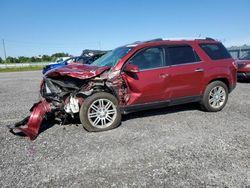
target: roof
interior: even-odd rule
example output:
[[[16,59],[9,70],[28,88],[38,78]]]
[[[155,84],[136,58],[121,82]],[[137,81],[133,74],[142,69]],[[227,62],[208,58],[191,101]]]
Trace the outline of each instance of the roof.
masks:
[[[216,42],[216,40],[212,38],[206,37],[207,38],[191,37],[184,37],[182,38],[158,38],[150,40],[144,41],[137,41],[131,44],[125,45],[128,47],[133,47],[141,45],[144,45],[149,43],[166,42],[181,42],[185,41],[186,42],[203,41]]]

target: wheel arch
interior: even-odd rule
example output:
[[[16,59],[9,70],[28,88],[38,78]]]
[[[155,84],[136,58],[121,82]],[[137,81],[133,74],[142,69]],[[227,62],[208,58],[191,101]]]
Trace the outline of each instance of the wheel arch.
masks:
[[[208,85],[212,83],[212,82],[219,81],[223,82],[227,87],[227,88],[230,93],[230,83],[228,78],[224,77],[219,77],[211,79],[206,83],[206,84],[202,92],[202,94],[203,96]]]
[[[217,78],[210,80],[211,81],[207,84],[209,84],[216,81],[220,81],[223,82],[227,87],[229,91],[230,88],[230,84],[228,79],[224,77],[220,77],[222,78]]]
[[[82,96],[80,97],[86,98],[96,93],[103,92],[105,92],[113,95],[118,101],[118,97],[116,93],[112,87],[109,87],[104,83],[101,84],[95,83],[91,86],[92,87],[85,90],[83,90],[78,93],[77,92],[77,96]]]

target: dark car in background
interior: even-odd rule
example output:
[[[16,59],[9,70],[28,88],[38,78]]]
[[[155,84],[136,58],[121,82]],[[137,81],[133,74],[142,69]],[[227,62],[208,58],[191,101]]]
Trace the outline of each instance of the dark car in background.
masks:
[[[238,79],[243,80],[250,80],[250,52],[246,53],[236,61],[238,66],[238,70],[237,73]]]

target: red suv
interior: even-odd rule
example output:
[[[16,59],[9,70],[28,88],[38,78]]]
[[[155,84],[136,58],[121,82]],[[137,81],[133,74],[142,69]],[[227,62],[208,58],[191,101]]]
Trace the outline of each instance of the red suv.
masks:
[[[228,99],[228,94],[236,87],[236,81],[237,67],[232,58],[226,49],[221,43],[210,38],[204,39],[182,40],[157,39],[144,42],[138,42],[120,47],[116,48],[89,65],[76,64],[67,66],[49,71],[45,76],[41,84],[41,101],[37,103],[32,107],[30,116],[15,125],[10,127],[14,132],[21,131],[32,139],[35,139],[39,131],[40,126],[44,118],[50,116],[62,122],[69,116],[75,118],[79,115],[81,123],[86,130],[95,132],[99,131],[103,131],[115,128],[120,125],[122,114],[148,109],[157,108],[186,103],[195,102],[199,102],[204,110],[211,112],[216,112],[222,110],[226,104]]]
[[[238,66],[238,74],[237,74],[239,79],[246,79],[250,80],[250,52],[247,52],[249,53],[245,53],[241,58],[238,58],[240,59],[236,61]]]

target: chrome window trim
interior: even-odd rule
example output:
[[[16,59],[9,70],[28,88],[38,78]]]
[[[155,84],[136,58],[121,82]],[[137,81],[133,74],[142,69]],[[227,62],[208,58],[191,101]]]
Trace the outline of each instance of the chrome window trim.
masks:
[[[156,70],[159,69],[168,68],[172,66],[162,66],[164,67],[159,67],[147,69],[140,70],[139,74],[141,72],[152,70]]]
[[[205,63],[203,61],[199,61],[197,62],[183,63],[181,64],[171,65],[171,67],[181,66],[185,65],[189,65],[196,64]]]

